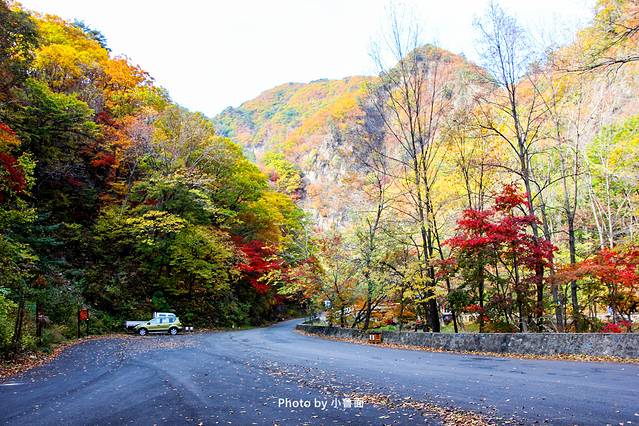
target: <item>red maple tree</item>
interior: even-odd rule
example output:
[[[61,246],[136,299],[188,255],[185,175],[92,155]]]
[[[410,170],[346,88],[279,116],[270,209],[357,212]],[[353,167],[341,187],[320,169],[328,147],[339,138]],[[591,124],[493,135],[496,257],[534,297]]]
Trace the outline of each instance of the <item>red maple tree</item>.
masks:
[[[517,279],[513,283],[520,300],[526,296],[529,284],[534,282],[536,274],[521,280],[521,275],[526,270],[533,271],[551,266],[555,248],[550,242],[542,238],[537,238],[529,232],[533,224],[538,222],[537,218],[526,213],[527,202],[525,194],[519,193],[515,185],[505,185],[500,193],[496,195],[493,207],[487,210],[467,209],[457,223],[457,235],[445,242],[452,248],[452,256],[456,257],[456,263],[463,273],[466,282],[478,288],[478,303],[468,307],[467,311],[484,312],[484,294],[485,280],[490,278],[489,268],[498,263],[518,273],[510,274]],[[486,317],[480,315],[480,329],[483,329],[483,321]],[[495,300],[508,300],[503,294]]]
[[[236,244],[244,256],[245,261],[239,265],[239,269],[243,274],[244,277],[259,294],[264,294],[268,293],[270,288],[268,284],[264,282],[263,278],[271,271],[284,268],[284,261],[280,258],[276,256],[276,251],[261,241],[257,240],[246,242],[241,242],[236,240]]]
[[[621,324],[627,328],[631,328],[630,322],[620,319],[617,314],[625,315],[630,320],[631,315],[639,309],[639,246],[630,246],[623,248],[604,248],[591,257],[575,264],[567,266],[558,271],[555,279],[559,282],[566,283],[575,280],[591,279],[605,286],[607,293],[601,299],[613,310],[613,324]],[[609,325],[604,329],[609,332],[614,332],[619,328]]]
[[[9,154],[0,152],[0,177],[2,178],[0,182],[0,204],[8,198],[11,193],[18,194],[23,193],[26,188],[26,181],[24,173],[17,160]]]

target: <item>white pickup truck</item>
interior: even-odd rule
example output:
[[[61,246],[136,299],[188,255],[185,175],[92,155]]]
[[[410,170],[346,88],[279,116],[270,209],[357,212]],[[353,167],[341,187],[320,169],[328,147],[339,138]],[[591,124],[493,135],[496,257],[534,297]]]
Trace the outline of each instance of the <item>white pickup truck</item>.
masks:
[[[177,317],[174,313],[158,312],[154,312],[152,320],[140,321],[125,321],[124,324],[126,330],[130,332],[135,332],[144,335],[149,332],[169,330],[170,334],[177,334],[177,332],[183,329],[186,331],[193,331],[192,327],[182,327]],[[143,327],[137,327],[143,325]]]

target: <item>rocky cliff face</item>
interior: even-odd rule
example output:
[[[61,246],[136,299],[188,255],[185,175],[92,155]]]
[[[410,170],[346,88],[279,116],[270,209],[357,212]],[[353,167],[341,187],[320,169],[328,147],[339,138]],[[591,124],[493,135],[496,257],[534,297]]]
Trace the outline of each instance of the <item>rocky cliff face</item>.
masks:
[[[318,80],[307,84],[293,83],[285,84],[269,90],[236,108],[227,108],[214,119],[218,132],[231,138],[242,145],[251,158],[263,166],[266,153],[274,152],[281,153],[301,171],[303,184],[299,204],[310,213],[318,226],[325,227],[342,224],[348,221],[350,207],[357,201],[358,195],[353,189],[359,177],[357,161],[353,158],[354,134],[354,124],[362,115],[359,104],[371,79],[367,77],[349,77],[341,80]]]
[[[365,208],[362,195],[359,190],[365,177],[362,169],[361,158],[366,155],[358,141],[363,128],[383,135],[384,127],[382,122],[366,111],[365,97],[378,80],[374,77],[348,77],[341,80],[318,80],[306,84],[296,83],[284,84],[264,92],[254,99],[244,103],[237,108],[228,108],[214,118],[217,131],[241,144],[249,157],[263,166],[268,153],[280,153],[301,171],[303,185],[299,199],[300,205],[310,213],[317,224],[322,228],[347,224],[353,213]],[[445,55],[453,67],[477,69],[461,57],[431,46],[426,46],[416,51],[425,62],[435,55]]]

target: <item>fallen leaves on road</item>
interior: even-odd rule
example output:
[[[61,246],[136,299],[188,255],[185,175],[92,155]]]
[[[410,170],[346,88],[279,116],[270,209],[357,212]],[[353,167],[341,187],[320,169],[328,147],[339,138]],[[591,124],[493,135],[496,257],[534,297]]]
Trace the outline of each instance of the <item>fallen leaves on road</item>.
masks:
[[[576,354],[553,354],[549,355],[529,354],[505,353],[470,351],[454,351],[436,348],[383,342],[374,345],[379,347],[396,349],[413,350],[441,353],[450,353],[468,355],[474,355],[501,358],[526,359],[537,360],[558,360],[569,361],[592,362],[611,362],[625,364],[639,364],[639,359],[635,358],[625,358],[610,356],[596,356]],[[299,333],[311,337],[316,337],[328,340],[340,341],[363,345],[370,345],[368,341],[351,338],[346,338],[309,333],[299,330],[295,331]]]
[[[478,413],[446,407],[427,402],[414,400],[408,396],[399,400],[395,400],[388,395],[380,394],[365,394],[356,392],[347,394],[344,396],[354,399],[360,399],[367,403],[392,409],[411,409],[419,412],[423,415],[428,414],[435,414],[446,426],[486,426],[500,424],[515,424],[515,420],[510,420],[499,418],[488,418]]]
[[[195,338],[194,340],[191,335],[165,336],[167,335],[151,335],[146,337],[130,336],[126,336],[121,345],[123,351],[126,351],[130,355],[135,355],[159,349],[169,350],[172,349],[178,349],[188,347],[195,347],[197,343]]]
[[[500,425],[511,425],[522,424],[515,418],[505,418],[483,412],[480,413],[468,410],[464,410],[431,402],[418,400],[408,397],[402,397],[384,393],[374,393],[362,390],[363,384],[358,385],[341,383],[325,371],[315,371],[308,369],[297,373],[292,365],[266,364],[263,368],[271,375],[296,384],[300,387],[307,387],[315,389],[332,398],[336,396],[348,398],[355,400],[359,399],[366,403],[388,410],[389,414],[397,415],[402,411],[409,414],[407,418],[423,417],[427,423],[431,420],[437,423],[441,422],[448,426],[477,426]],[[379,418],[384,420],[391,416],[383,416]]]
[[[48,363],[56,358],[67,349],[92,340],[96,340],[108,338],[120,337],[127,337],[129,336],[118,334],[112,334],[108,335],[91,336],[61,343],[55,346],[50,353],[40,352],[32,352],[23,354],[16,359],[3,361],[0,365],[0,378],[7,378],[19,374]]]
[[[31,352],[23,354],[16,359],[3,361],[0,365],[0,379],[8,378],[49,363],[54,360],[64,352],[71,348],[89,341],[107,339],[117,339],[120,341],[121,351],[125,352],[129,355],[135,355],[158,349],[175,349],[185,347],[192,347],[196,344],[194,339],[190,338],[190,335],[170,336],[155,336],[155,335],[143,337],[125,334],[109,334],[107,335],[99,335],[82,338],[66,342],[56,345],[50,353],[40,352]]]

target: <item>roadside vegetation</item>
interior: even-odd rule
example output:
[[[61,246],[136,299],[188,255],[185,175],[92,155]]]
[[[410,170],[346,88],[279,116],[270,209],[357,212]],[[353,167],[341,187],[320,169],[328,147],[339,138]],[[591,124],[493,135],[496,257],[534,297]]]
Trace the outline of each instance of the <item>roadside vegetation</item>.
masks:
[[[121,331],[123,319],[148,319],[153,311],[176,311],[184,323],[201,327],[257,325],[289,315],[299,309],[298,294],[278,294],[285,282],[304,278],[312,270],[311,245],[305,244],[307,228],[304,213],[293,202],[295,175],[284,170],[285,185],[271,185],[268,175],[247,159],[235,142],[217,135],[209,118],[174,104],[165,90],[155,85],[151,76],[125,58],[111,55],[103,35],[80,22],[66,22],[54,16],[43,16],[23,11],[19,5],[0,1],[0,354],[7,357],[55,344],[76,335],[78,308],[90,308],[90,333]],[[278,170],[284,166],[274,157],[271,169]]]
[[[229,109],[213,120],[175,104],[150,75],[126,58],[113,55],[102,33],[83,24],[26,11],[17,3],[0,0],[0,355],[7,358],[53,345],[76,336],[79,309],[89,308],[92,334],[120,330],[124,319],[147,319],[153,311],[176,311],[184,324],[199,327],[238,327],[263,324],[297,314],[327,312],[326,324],[367,329],[499,332],[630,332],[639,306],[638,192],[639,116],[639,7],[635,0],[598,0],[595,19],[566,46],[537,46],[533,37],[495,3],[477,23],[483,62],[475,65],[463,57],[421,42],[419,28],[393,16],[387,38],[373,54],[379,75],[281,86],[236,109]],[[354,168],[332,180],[358,201],[340,206],[345,192],[323,193],[321,179],[345,164],[326,162],[312,179],[304,170],[313,158],[337,158],[347,152]],[[254,148],[271,134],[273,148],[255,158]],[[339,220],[318,219],[317,211],[334,211]],[[327,139],[334,151],[317,147]],[[331,135],[317,136],[327,127]]]

